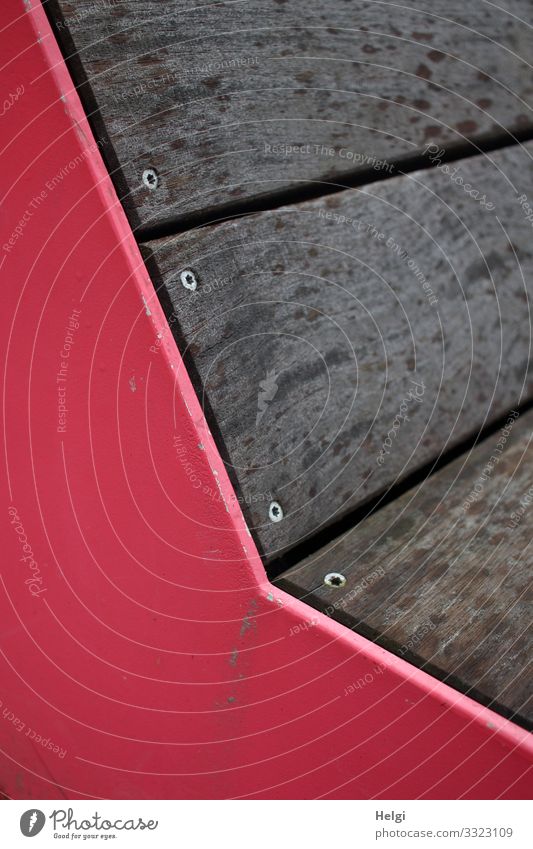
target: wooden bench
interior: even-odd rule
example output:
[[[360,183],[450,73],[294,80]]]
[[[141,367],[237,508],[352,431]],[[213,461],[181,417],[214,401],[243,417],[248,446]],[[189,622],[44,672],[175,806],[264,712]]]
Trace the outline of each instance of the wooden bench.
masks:
[[[533,293],[533,203],[531,85],[526,70],[533,59],[531,3],[521,0],[492,4],[424,0],[394,16],[386,3],[263,3],[196,5],[177,0],[163,7],[157,2],[109,4],[94,17],[93,0],[51,0],[46,7],[169,320],[168,337],[177,341],[265,565],[285,589],[524,726],[532,722],[526,671],[530,650],[528,580],[530,563],[531,434],[530,300]]]

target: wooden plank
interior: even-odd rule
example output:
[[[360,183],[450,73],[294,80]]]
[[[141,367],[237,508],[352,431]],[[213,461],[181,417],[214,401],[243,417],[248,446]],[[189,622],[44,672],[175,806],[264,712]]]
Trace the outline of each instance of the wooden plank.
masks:
[[[533,508],[533,411],[518,419],[510,414],[504,426],[469,453],[452,462],[279,578],[280,585],[341,621],[476,698],[529,727],[533,726],[533,707],[530,668],[533,646],[531,629],[533,545],[531,519]],[[324,576],[335,570],[346,578],[344,587],[324,586]],[[354,692],[369,682],[354,682]]]
[[[377,495],[520,402],[531,394],[529,294],[531,298],[533,259],[532,225],[521,192],[533,199],[532,144],[456,163],[451,174],[439,168],[341,193],[320,200],[279,209],[152,242],[149,247],[158,265],[154,278],[159,289],[166,285],[174,311],[171,321],[204,405],[213,412],[220,447],[241,496],[247,519],[267,561]],[[280,502],[285,518],[276,524],[268,519],[270,501]],[[195,291],[182,285],[181,274],[189,269],[198,279]]]
[[[97,3],[92,0],[54,0],[46,5],[67,55],[78,54],[71,63],[77,80],[83,75],[89,84],[81,87],[92,110],[99,109],[98,129],[112,140],[102,148],[115,175],[134,225],[158,225],[170,219],[178,223],[204,209],[217,210],[245,199],[265,198],[278,191],[316,181],[338,181],[356,170],[387,174],[392,163],[419,154],[429,142],[452,145],[531,127],[532,4],[527,0],[510,0],[496,5],[479,0],[420,0],[412,7],[379,2],[316,0],[289,3],[258,0],[197,5],[187,0]],[[151,167],[159,173],[159,185],[153,190],[142,182],[143,172]]]

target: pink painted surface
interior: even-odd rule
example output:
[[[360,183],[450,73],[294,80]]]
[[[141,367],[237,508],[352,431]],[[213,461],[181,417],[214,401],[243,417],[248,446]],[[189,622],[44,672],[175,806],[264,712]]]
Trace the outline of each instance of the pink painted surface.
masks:
[[[4,0],[0,37],[3,91],[13,95],[2,117],[2,223],[0,341],[3,367],[2,544],[0,599],[0,784],[5,795],[17,798],[377,797],[518,798],[530,795],[533,748],[527,733],[269,585],[229,482],[45,16],[36,0]]]

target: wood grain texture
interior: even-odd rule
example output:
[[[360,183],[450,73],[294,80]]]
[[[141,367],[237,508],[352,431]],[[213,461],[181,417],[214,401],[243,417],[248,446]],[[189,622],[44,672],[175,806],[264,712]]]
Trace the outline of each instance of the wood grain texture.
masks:
[[[529,727],[533,725],[531,666],[533,643],[531,630],[533,545],[532,523],[533,505],[533,411],[518,419],[510,417],[507,424],[467,454],[463,455],[279,578],[277,582],[309,603],[471,695]],[[346,577],[346,585],[336,588],[324,586],[324,575],[335,570]],[[371,681],[354,682],[353,692],[370,685]]]
[[[159,287],[166,286],[175,312],[171,322],[199,386],[201,401],[215,417],[221,449],[240,494],[247,519],[267,561],[387,489],[528,397],[533,389],[530,365],[530,313],[533,261],[532,225],[520,195],[533,198],[532,144],[453,164],[449,173],[437,168],[314,201],[251,216],[150,243],[149,249],[159,268],[155,278]],[[286,514],[280,523],[268,519],[269,501],[277,499]],[[191,268],[198,282],[195,292],[181,284],[181,271]],[[486,194],[485,207],[472,193]]]
[[[100,111],[97,125],[112,141],[102,149],[112,167],[120,170],[119,186],[133,225],[156,225],[168,220],[179,222],[201,210],[217,211],[243,199],[260,198],[310,181],[341,182],[343,175],[359,170],[387,173],[390,164],[420,152],[428,142],[450,145],[531,127],[533,40],[531,36],[532,6],[529,0],[508,0],[497,5],[480,0],[420,0],[412,6],[381,2],[333,0],[270,0],[200,4],[186,0],[127,2],[120,0],[48,0],[52,23],[69,56],[77,52],[76,80],[82,72],[92,93],[88,100]],[[142,173],[149,167],[159,172],[159,185],[154,191],[142,184]]]

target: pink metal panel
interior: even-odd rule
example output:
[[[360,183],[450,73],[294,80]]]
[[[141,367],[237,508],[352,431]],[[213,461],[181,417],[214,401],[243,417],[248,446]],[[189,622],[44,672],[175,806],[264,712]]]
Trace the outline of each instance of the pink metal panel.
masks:
[[[7,93],[2,116],[2,222],[0,338],[3,368],[2,549],[0,600],[0,781],[4,794],[17,798],[422,797],[517,798],[529,795],[533,748],[527,733],[285,594],[270,586],[121,208],[41,6],[34,0],[4,0],[1,35],[2,91]]]

